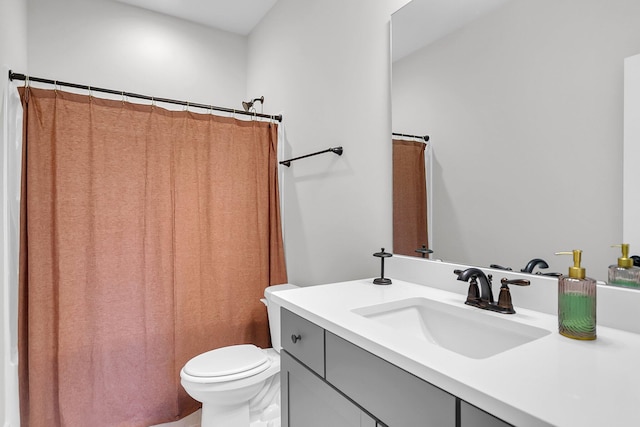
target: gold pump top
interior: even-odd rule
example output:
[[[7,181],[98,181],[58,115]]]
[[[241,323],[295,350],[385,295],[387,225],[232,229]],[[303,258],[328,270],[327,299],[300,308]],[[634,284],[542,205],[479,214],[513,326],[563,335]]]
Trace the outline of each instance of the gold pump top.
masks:
[[[569,278],[584,279],[586,276],[586,272],[585,268],[581,267],[581,256],[582,250],[575,249],[577,250],[560,252],[555,253],[555,255],[573,255],[574,265],[573,267],[569,267]]]
[[[624,268],[628,268],[633,267],[634,263],[632,258],[629,258],[629,244],[623,243],[618,245],[613,245],[610,247],[620,247],[622,251],[622,257],[618,257],[618,266]]]

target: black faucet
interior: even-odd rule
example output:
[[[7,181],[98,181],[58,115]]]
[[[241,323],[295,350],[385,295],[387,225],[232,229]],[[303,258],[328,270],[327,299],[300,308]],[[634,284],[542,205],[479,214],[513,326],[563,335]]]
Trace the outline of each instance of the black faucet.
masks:
[[[479,298],[476,299],[477,302],[471,302],[467,300],[466,304],[477,306],[489,304],[493,304],[494,300],[491,285],[492,275],[487,275],[481,270],[477,268],[468,268],[465,270],[455,270],[454,273],[458,275],[457,280],[468,282],[471,278],[474,283],[476,278],[480,283],[480,289]]]
[[[541,269],[545,269],[549,267],[549,266],[545,260],[537,258],[533,258],[535,259],[530,260],[524,268],[520,270],[521,272],[528,273],[533,273],[534,268],[537,266]]]
[[[525,279],[519,279],[509,280],[504,277],[501,281],[501,285],[499,300],[495,304],[492,291],[492,275],[486,275],[481,269],[471,267],[465,270],[454,270],[458,280],[470,283],[467,298],[465,304],[491,311],[508,314],[514,314],[515,312],[511,299],[510,292],[508,285],[530,286],[530,281]],[[480,291],[478,291],[477,281],[480,281]]]

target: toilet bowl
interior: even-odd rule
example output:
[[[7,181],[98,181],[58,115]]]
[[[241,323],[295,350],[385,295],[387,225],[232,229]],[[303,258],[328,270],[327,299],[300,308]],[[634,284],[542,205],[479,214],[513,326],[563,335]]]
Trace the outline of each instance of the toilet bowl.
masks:
[[[265,299],[261,300],[267,305],[271,337],[273,348],[263,349],[250,344],[229,346],[209,351],[194,357],[185,364],[180,373],[182,386],[190,396],[202,403],[202,416],[201,427],[223,426],[228,427],[248,427],[260,413],[275,404],[279,405],[280,385],[279,377],[280,367],[280,307],[271,301],[272,292],[295,288],[295,284],[273,285],[265,290]]]

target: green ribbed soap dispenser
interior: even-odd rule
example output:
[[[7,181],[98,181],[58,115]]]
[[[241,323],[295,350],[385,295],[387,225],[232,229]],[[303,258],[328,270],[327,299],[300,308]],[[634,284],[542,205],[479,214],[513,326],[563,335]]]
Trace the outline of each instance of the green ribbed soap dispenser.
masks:
[[[558,280],[558,315],[559,333],[564,336],[575,339],[584,340],[596,340],[596,280],[586,277],[586,270],[580,266],[582,250],[574,250],[569,252],[559,252],[555,255],[573,255],[574,265],[570,267],[568,276],[561,276]]]
[[[640,288],[640,267],[635,267],[634,264],[633,259],[629,257],[629,244],[624,243],[619,245],[612,245],[612,247],[619,247],[622,251],[622,256],[618,259],[617,264],[610,265],[608,271],[608,285],[635,288]]]

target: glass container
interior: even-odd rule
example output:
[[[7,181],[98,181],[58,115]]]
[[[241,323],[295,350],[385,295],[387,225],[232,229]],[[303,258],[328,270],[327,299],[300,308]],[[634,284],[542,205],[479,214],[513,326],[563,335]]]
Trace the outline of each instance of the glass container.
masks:
[[[596,340],[596,296],[597,288],[595,279],[586,277],[585,269],[580,266],[582,250],[575,250],[571,252],[562,252],[556,254],[572,254],[574,258],[574,266],[569,268],[569,276],[560,276],[558,283],[558,317],[559,333],[564,336],[575,339],[584,340]]]

